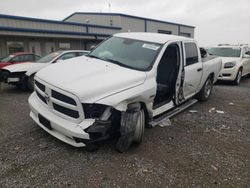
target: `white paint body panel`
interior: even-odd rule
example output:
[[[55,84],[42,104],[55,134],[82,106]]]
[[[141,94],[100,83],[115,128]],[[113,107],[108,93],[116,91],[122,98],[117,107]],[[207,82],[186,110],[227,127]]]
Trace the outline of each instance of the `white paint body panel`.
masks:
[[[238,72],[241,67],[243,68],[242,75],[243,76],[244,76],[250,73],[250,58],[243,58],[225,57],[220,57],[222,60],[222,67],[220,71],[220,73],[218,79],[220,80],[231,81],[235,80],[236,77]],[[229,62],[234,62],[237,64],[234,67],[230,68],[224,68],[224,65]],[[231,76],[223,76],[223,74],[231,74]]]

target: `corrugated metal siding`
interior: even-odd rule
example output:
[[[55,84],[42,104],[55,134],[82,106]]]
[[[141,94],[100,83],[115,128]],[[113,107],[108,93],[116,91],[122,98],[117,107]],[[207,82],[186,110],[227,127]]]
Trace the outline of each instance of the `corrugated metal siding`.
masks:
[[[113,24],[112,26],[116,27],[120,27],[121,25],[121,20],[120,16],[114,16],[102,15],[84,14],[77,14],[71,17],[64,21],[67,22],[72,22],[84,24],[89,24],[100,25],[111,26],[110,21],[111,19]],[[89,22],[86,22],[86,20],[89,20]]]
[[[190,33],[190,35],[193,39],[194,37],[194,28],[192,28],[181,26],[180,28],[180,32],[183,33]]]
[[[98,28],[90,27],[89,29],[89,33],[104,34],[110,35],[116,33],[121,31],[119,30],[114,30],[102,28]]]
[[[21,20],[17,20],[4,18],[0,18],[0,26],[5,27],[13,27],[20,28],[39,29],[44,30],[61,31],[80,32],[86,32],[86,27],[84,26],[66,25],[51,23],[37,22],[33,21]]]
[[[73,35],[53,34],[40,33],[24,32],[7,31],[0,31],[0,35],[10,35],[19,36],[36,37],[40,37],[57,38],[73,38],[78,39],[76,38],[89,39],[95,39],[95,37],[93,36],[77,35]]]
[[[144,32],[145,30],[145,24],[144,20],[132,18],[126,17],[121,17],[121,22],[122,32]]]
[[[18,37],[6,36],[4,37],[0,37],[0,57],[6,56],[8,52],[7,51],[7,47],[6,45],[8,41],[12,41],[23,42],[24,44],[24,50],[27,52],[31,52],[29,46],[31,41],[32,42],[36,42],[40,44],[41,50],[41,55],[45,55],[46,54],[46,50],[45,49],[46,43],[54,43],[56,48],[55,49],[55,50],[59,50],[59,43],[70,43],[71,49],[79,50],[83,50],[84,48],[84,43],[86,43],[91,40],[73,39],[54,39],[42,38],[38,38],[30,40],[30,38]]]
[[[7,54],[7,50],[5,46],[6,46],[6,44],[3,38],[0,38],[0,57],[2,57],[6,55]]]
[[[158,30],[163,30],[170,31],[173,33],[171,34],[178,35],[178,27],[179,26],[170,24],[157,22],[151,21],[147,21],[147,32],[153,32],[158,33]]]

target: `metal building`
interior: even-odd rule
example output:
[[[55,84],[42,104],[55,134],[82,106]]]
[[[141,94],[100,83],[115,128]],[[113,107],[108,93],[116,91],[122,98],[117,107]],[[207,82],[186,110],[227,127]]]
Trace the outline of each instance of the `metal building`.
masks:
[[[98,43],[112,34],[120,32],[153,32],[178,35],[190,37],[194,37],[194,27],[186,25],[168,22],[146,18],[116,13],[88,13],[76,12],[61,21],[40,19],[27,17],[4,15],[0,15],[0,58],[8,54],[21,51],[32,52],[38,55],[44,55],[53,51],[61,49],[88,49],[93,45]]]

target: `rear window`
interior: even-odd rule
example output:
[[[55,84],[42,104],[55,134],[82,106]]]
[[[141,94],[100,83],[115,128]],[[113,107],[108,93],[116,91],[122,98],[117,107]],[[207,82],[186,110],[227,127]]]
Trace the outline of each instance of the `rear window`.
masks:
[[[198,63],[199,59],[198,58],[198,52],[197,47],[195,43],[185,43],[184,46],[185,46],[186,62],[186,66],[191,65],[197,63]]]

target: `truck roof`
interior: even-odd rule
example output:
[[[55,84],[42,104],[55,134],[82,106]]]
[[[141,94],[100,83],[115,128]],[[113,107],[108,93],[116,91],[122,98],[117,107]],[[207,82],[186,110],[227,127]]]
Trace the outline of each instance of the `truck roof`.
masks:
[[[180,36],[165,34],[156,33],[142,32],[130,32],[126,33],[119,33],[114,35],[114,36],[127,38],[132,39],[145,41],[155,43],[163,44],[169,41],[174,40],[192,40],[194,39]]]

